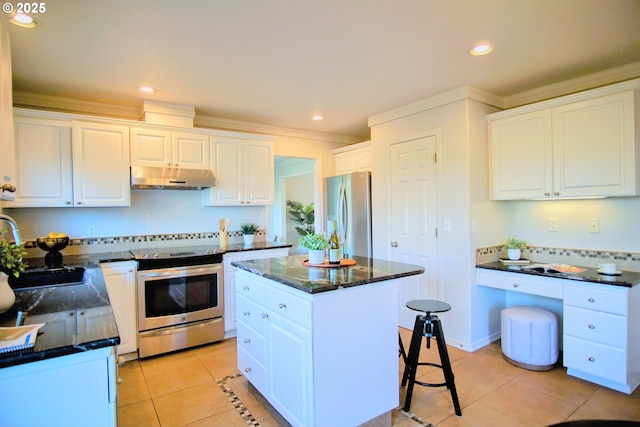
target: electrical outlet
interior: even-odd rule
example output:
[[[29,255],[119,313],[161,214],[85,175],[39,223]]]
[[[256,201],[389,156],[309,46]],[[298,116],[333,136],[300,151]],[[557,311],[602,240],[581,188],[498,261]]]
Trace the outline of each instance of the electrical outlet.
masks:
[[[548,221],[548,231],[553,232],[557,232],[558,230],[558,218],[549,218]]]
[[[96,237],[96,229],[95,225],[89,225],[87,228],[87,236],[90,237]]]
[[[450,232],[452,229],[451,223],[451,219],[445,219],[444,221],[443,228],[445,232]]]
[[[599,231],[599,219],[595,218],[590,218],[589,221],[589,232],[592,233],[598,233]]]

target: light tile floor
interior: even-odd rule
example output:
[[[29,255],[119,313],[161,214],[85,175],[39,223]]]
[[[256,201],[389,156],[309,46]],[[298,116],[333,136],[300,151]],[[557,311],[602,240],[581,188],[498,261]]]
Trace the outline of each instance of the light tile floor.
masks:
[[[445,388],[415,387],[410,414],[404,414],[398,409],[393,412],[392,420],[393,426],[410,427],[418,426],[457,427],[541,427],[566,420],[589,419],[620,419],[640,421],[640,387],[630,396],[567,375],[561,366],[546,372],[527,371],[504,362],[498,342],[471,353],[448,346],[463,416],[455,417],[449,391]],[[139,361],[129,361],[120,367],[119,374],[123,381],[118,390],[118,426],[123,427],[231,427],[262,426],[271,427],[288,425],[238,372],[236,366],[236,340],[230,339],[219,343]],[[443,382],[441,370],[430,367],[420,367],[417,376],[428,382]],[[420,360],[438,362],[437,347],[433,344],[430,350],[422,347]],[[411,330],[399,329],[406,349],[410,340]],[[405,389],[400,387],[399,395],[401,406],[404,400]],[[399,360],[399,379],[405,365]]]

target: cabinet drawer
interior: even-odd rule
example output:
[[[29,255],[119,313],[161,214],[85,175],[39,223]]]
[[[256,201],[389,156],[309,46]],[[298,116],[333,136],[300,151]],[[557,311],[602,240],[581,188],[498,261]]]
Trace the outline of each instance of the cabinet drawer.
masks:
[[[627,318],[623,316],[568,306],[564,306],[564,334],[624,349],[627,347]]]
[[[237,320],[244,322],[260,334],[264,335],[266,330],[267,310],[262,306],[246,298],[241,295],[237,295],[236,308],[237,306]]]
[[[258,277],[248,273],[236,272],[236,292],[240,295],[242,295],[262,305],[265,303],[265,283],[259,280]]]
[[[536,279],[531,279],[530,276],[520,273],[512,273],[490,272],[480,269],[477,275],[477,280],[479,285],[523,293],[542,296],[559,299],[562,299],[563,293],[563,284],[555,279],[542,278]]]
[[[563,359],[564,365],[568,368],[573,369],[602,378],[621,383],[626,383],[626,354],[625,350],[583,340],[565,335],[563,343]]]
[[[270,312],[275,313],[287,319],[304,328],[311,329],[311,302],[303,299],[292,294],[270,286],[267,291],[267,307]]]
[[[261,393],[265,396],[267,396],[266,379],[266,369],[264,365],[259,362],[243,349],[238,347],[237,355],[238,369],[256,388]]]
[[[264,336],[260,334],[245,323],[240,321],[237,326],[237,346],[252,355],[255,359],[265,365],[266,357],[266,344]]]
[[[566,285],[564,291],[564,304],[567,305],[627,316],[627,288],[617,288],[610,285],[611,289],[604,288],[604,285],[598,287],[591,285],[586,284],[582,285]]]

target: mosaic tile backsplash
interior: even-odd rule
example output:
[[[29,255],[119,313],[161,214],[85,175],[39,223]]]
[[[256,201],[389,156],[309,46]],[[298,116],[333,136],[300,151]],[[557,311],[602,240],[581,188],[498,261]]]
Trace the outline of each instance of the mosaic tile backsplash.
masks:
[[[522,253],[521,257],[536,263],[548,263],[569,264],[579,266],[595,268],[602,263],[609,262],[617,264],[617,268],[621,270],[640,272],[640,253],[577,249],[544,247],[538,246],[528,246]],[[476,248],[476,264],[480,264],[494,262],[501,258],[506,258],[506,251],[503,250],[503,245]]]
[[[134,249],[160,249],[184,246],[198,246],[202,245],[219,246],[219,232],[211,232],[183,233],[108,237],[84,238],[71,238],[68,246],[63,250],[64,254],[73,255],[91,253],[126,251]],[[28,257],[34,257],[43,256],[44,252],[38,248],[35,240],[24,240],[24,248],[28,253]],[[243,234],[239,231],[228,231],[228,244],[234,244],[243,243]],[[258,242],[266,240],[267,230],[258,230],[255,234],[254,240]]]

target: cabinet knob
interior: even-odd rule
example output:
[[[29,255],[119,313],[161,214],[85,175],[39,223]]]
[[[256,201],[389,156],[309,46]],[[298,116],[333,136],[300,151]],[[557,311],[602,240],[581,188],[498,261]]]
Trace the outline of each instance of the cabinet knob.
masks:
[[[561,194],[558,192],[554,192],[555,197],[556,196],[559,196]]]
[[[591,356],[591,357],[588,358],[589,363],[590,362],[594,362],[595,360],[595,358]]]
[[[243,286],[242,290],[243,289],[245,291],[249,291],[250,288],[247,286]]]
[[[116,379],[117,384],[122,384],[123,382],[123,378],[121,377],[117,377],[117,381]]]
[[[588,327],[590,329],[595,329],[595,325],[591,324],[589,324]]]
[[[264,313],[260,316],[263,318],[267,318],[269,317],[268,313]]]
[[[172,164],[171,163],[167,163],[167,166],[170,167],[171,167]]]
[[[249,344],[251,341],[249,338],[245,338],[244,340],[244,344],[245,343]]]
[[[286,303],[280,303],[279,302],[278,307],[282,309],[286,309],[287,308]]]
[[[180,164],[176,163],[175,162],[174,167],[178,167],[179,165]]]
[[[394,248],[398,247],[398,242],[396,241],[392,241],[391,243],[391,247],[395,247]]]
[[[82,202],[78,201],[77,204],[77,205],[81,205]]]
[[[66,205],[70,205],[71,203],[71,201],[66,201],[65,203]]]
[[[123,356],[119,356],[117,359],[117,365],[120,366],[124,365],[126,361],[124,357]]]
[[[592,298],[588,298],[588,302],[593,303],[595,302],[595,299],[591,297]]]
[[[250,317],[250,313],[249,311],[245,311],[244,313],[243,311],[243,315],[248,317],[249,315]]]
[[[243,370],[248,373],[251,372],[251,368],[249,367],[247,367]]]
[[[550,196],[550,193],[546,192],[545,191],[544,196]]]
[[[519,285],[518,283],[513,283],[513,287],[517,288]]]

